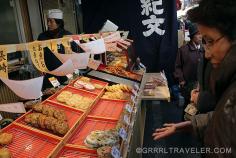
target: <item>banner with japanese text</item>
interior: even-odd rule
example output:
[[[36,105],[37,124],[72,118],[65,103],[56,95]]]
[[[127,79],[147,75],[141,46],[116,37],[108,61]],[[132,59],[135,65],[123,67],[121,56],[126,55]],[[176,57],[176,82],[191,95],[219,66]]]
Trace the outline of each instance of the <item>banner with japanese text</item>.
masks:
[[[134,40],[133,44],[136,55],[140,57],[142,62],[147,68],[147,72],[157,72],[164,69],[166,73],[170,73],[174,71],[174,67],[175,59],[177,51],[177,27],[176,4],[175,0],[118,0],[120,1],[112,0],[102,0],[98,1],[90,0],[82,0],[83,18],[84,22],[84,26],[83,26],[85,33],[89,33],[98,32],[102,28],[104,24],[107,19],[111,21],[119,27],[118,30],[126,30],[130,32],[128,38]]]
[[[0,46],[0,77],[8,78],[8,70],[7,55],[7,47],[5,46]]]

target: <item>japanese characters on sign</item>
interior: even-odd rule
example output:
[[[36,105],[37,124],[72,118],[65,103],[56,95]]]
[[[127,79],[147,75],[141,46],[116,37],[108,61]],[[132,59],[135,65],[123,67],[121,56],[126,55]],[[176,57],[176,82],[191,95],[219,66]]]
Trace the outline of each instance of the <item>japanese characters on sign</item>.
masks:
[[[0,77],[8,78],[8,71],[7,56],[7,48],[4,46],[0,46]]]
[[[164,9],[162,7],[162,0],[140,0],[141,4],[142,11],[141,14],[146,17],[145,18],[142,22],[143,25],[146,26],[147,30],[143,32],[143,34],[145,37],[149,37],[150,36],[154,33],[158,34],[159,35],[164,35],[165,31],[166,30],[161,29],[161,25],[165,22],[165,19],[162,17],[160,16],[164,13]]]
[[[30,43],[29,46],[29,50],[31,57],[31,59],[33,63],[37,68],[39,70],[43,72],[47,72],[48,70],[45,64],[44,55],[44,53],[42,45],[40,42],[32,42],[34,43]]]

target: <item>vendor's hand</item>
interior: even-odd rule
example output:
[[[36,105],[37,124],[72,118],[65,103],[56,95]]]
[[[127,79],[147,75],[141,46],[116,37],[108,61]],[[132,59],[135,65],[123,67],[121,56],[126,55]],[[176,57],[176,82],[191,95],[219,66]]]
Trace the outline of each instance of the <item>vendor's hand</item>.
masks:
[[[187,83],[184,81],[182,81],[179,83],[180,87],[185,87],[183,86]]]
[[[156,129],[152,136],[155,137],[152,139],[157,140],[158,140],[169,136],[175,133],[176,131],[176,124],[172,123],[168,124],[164,124],[163,126],[165,127],[158,129]]]
[[[193,89],[191,92],[191,96],[190,101],[194,103],[196,106],[198,97],[199,93],[199,90],[197,89]]]

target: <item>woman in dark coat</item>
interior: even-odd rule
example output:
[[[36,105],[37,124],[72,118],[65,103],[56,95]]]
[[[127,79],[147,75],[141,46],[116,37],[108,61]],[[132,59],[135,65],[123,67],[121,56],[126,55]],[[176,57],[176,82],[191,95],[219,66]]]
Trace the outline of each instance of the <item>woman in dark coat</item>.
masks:
[[[198,23],[199,30],[203,36],[206,54],[208,54],[208,58],[212,65],[214,70],[216,70],[214,75],[210,77],[211,84],[209,85],[213,91],[216,101],[214,112],[204,114],[209,117],[204,122],[205,125],[202,130],[204,146],[210,148],[210,152],[205,153],[207,157],[225,157],[230,158],[236,157],[236,139],[235,135],[236,131],[236,62],[236,0],[201,0],[199,7],[195,8],[188,13],[191,21]],[[166,128],[158,129],[156,131],[153,135],[155,140],[171,135],[177,131],[192,127],[191,121],[187,121],[179,124],[168,124]],[[216,148],[225,150],[222,152],[216,152]]]

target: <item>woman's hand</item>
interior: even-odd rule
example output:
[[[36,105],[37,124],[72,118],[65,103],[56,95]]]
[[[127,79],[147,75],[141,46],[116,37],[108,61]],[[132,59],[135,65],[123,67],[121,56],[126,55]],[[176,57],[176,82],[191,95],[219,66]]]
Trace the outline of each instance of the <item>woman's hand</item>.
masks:
[[[152,136],[154,137],[154,140],[158,140],[169,136],[173,134],[177,131],[176,124],[172,123],[168,124],[167,123],[163,125],[165,127],[158,129],[156,129]]]
[[[191,96],[190,101],[194,103],[196,106],[197,102],[199,93],[199,90],[197,89],[193,89],[191,92]]]

